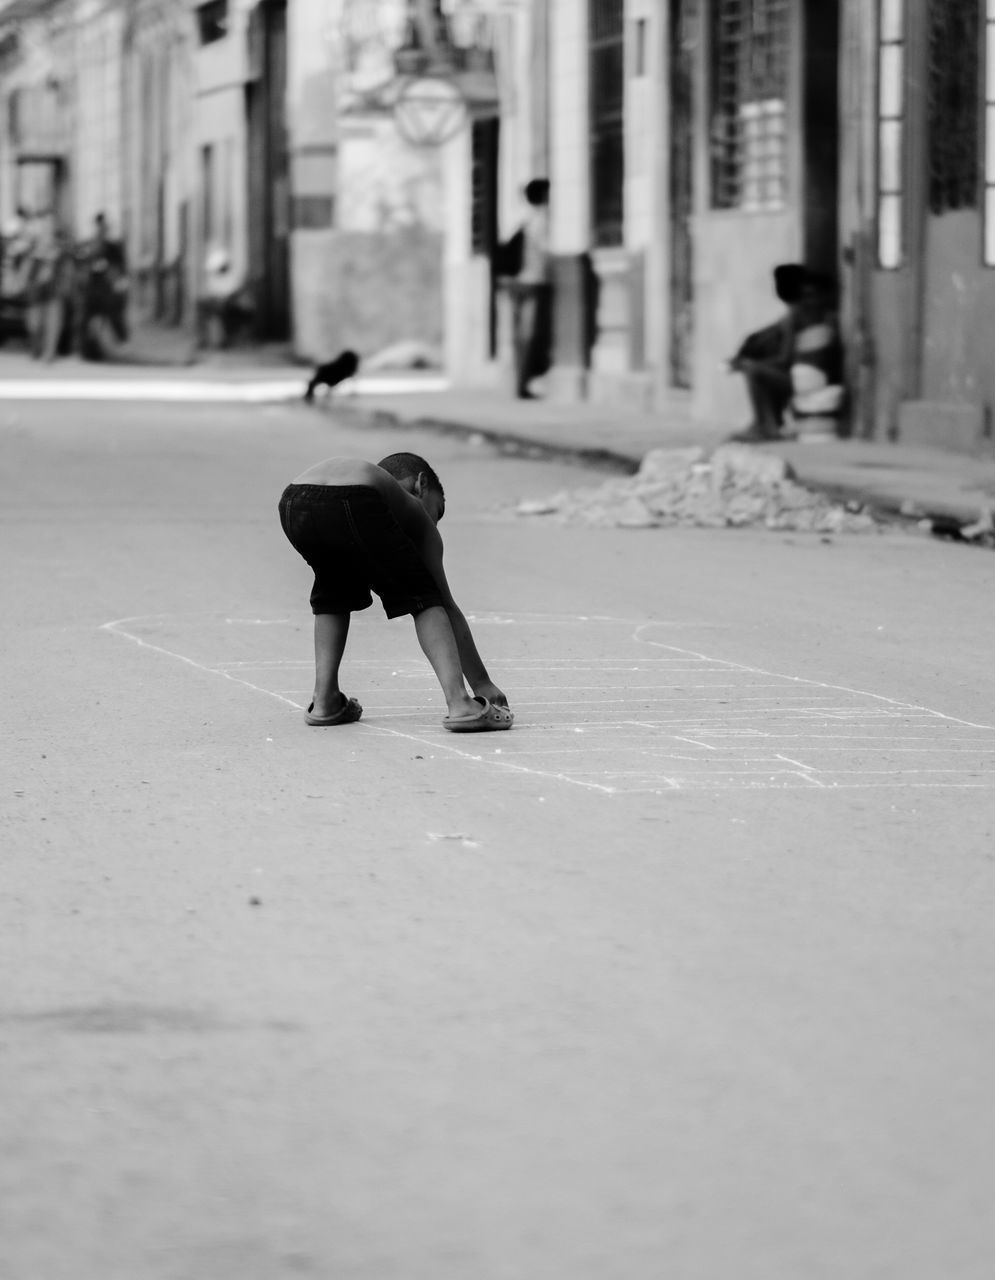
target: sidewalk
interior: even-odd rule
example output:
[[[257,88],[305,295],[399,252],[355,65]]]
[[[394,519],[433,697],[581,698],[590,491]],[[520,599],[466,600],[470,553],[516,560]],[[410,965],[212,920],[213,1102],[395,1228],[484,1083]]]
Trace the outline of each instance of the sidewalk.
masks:
[[[349,389],[315,402],[315,411],[375,421],[384,427],[425,429],[485,440],[504,450],[572,460],[587,466],[630,474],[650,449],[718,445],[733,429],[692,422],[682,407],[651,414],[587,403],[572,405],[511,399],[503,390],[451,389],[445,379],[433,373],[411,372],[357,378]],[[76,399],[261,402],[299,402],[308,373],[281,348],[242,348],[202,354],[195,364],[88,363],[71,357],[42,366],[13,346],[0,348],[0,400],[69,400]],[[833,440],[809,443],[780,442],[757,446],[786,458],[800,483],[882,512],[912,517],[934,515],[972,522],[995,501],[995,453],[983,458],[928,448],[855,440]]]
[[[335,412],[367,416],[384,425],[426,428],[487,440],[501,447],[572,459],[586,464],[632,474],[649,450],[700,445],[710,449],[727,438],[732,427],[709,427],[692,421],[678,409],[668,414],[647,414],[587,404],[563,405],[509,399],[501,392],[453,390],[439,393],[344,397],[334,402]],[[751,447],[771,451],[786,459],[803,485],[863,504],[877,511],[910,517],[947,516],[962,521],[975,521],[986,507],[995,504],[995,455],[981,458],[934,449],[855,440],[832,440],[802,443],[785,441]]]

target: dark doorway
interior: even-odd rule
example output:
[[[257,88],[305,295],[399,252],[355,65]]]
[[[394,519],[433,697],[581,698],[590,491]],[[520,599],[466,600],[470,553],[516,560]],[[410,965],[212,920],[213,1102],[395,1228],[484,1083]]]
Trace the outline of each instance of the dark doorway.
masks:
[[[804,181],[804,251],[806,264],[835,277],[839,266],[839,88],[840,0],[805,0],[803,30],[803,127],[802,140]]]
[[[693,166],[695,35],[698,24],[700,0],[671,0],[669,42],[670,94],[670,193],[670,382],[674,387],[690,389],[693,384],[694,297],[692,216],[694,199]]]
[[[289,150],[285,115],[287,51],[286,30],[287,0],[264,0],[252,13],[250,36],[254,77],[247,89],[249,221],[248,234],[251,277],[255,295],[255,337],[259,340],[285,340],[290,334],[289,209]]]
[[[472,125],[471,158],[471,249],[474,256],[485,256],[489,264],[488,295],[488,358],[494,358],[497,348],[496,277],[494,260],[497,243],[499,124],[497,116],[475,120]]]

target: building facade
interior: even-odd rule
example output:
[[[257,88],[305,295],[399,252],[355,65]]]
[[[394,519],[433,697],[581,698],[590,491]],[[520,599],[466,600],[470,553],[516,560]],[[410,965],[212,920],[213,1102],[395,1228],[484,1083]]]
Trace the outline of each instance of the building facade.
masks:
[[[703,422],[738,426],[748,413],[744,389],[725,364],[745,334],[777,316],[772,268],[800,260],[838,279],[846,354],[850,431],[970,449],[991,447],[995,368],[987,353],[988,320],[995,315],[995,0],[181,0],[10,0],[0,4],[0,219],[53,208],[77,238],[88,236],[97,211],[126,242],[137,307],[151,318],[190,324],[207,284],[207,261],[221,254],[232,282],[253,292],[256,338],[293,339],[299,356],[319,360],[350,344],[368,353],[405,337],[441,346],[455,382],[509,386],[510,309],[494,271],[495,248],[522,219],[522,187],[532,177],[549,177],[555,317],[550,396],[686,413]],[[457,88],[466,124],[418,147],[399,128],[397,50],[409,50],[414,16],[433,40],[448,22],[448,84]]]
[[[398,129],[395,113],[398,79],[393,58],[406,36],[407,0],[328,0],[323,4],[296,4],[291,7],[289,106],[293,195],[291,221],[295,348],[299,356],[326,361],[348,346],[366,357],[403,340],[415,340],[432,349],[441,348],[443,336],[442,290],[443,206],[441,154],[437,148],[413,146]]]
[[[861,432],[967,451],[991,450],[995,373],[989,352],[989,321],[995,319],[995,3],[991,0],[883,0],[871,7],[849,0],[844,4],[842,221],[845,268],[850,281],[848,327],[856,355],[853,378],[861,393]]]
[[[497,47],[500,94],[496,201],[502,238],[515,229],[517,194],[545,155],[550,179],[555,318],[554,363],[546,388],[553,397],[686,411],[702,422],[740,426],[749,411],[740,381],[725,365],[744,335],[775,318],[780,308],[772,289],[772,269],[781,262],[802,261],[837,280],[846,352],[848,407],[842,430],[967,449],[991,448],[995,368],[987,356],[988,324],[995,302],[995,0],[559,0],[496,0],[490,7],[508,27]],[[447,241],[452,369],[459,381],[505,380],[509,355],[507,342],[488,343],[486,246],[471,236],[477,199],[472,133],[456,145]]]
[[[291,321],[289,253],[289,156],[286,124],[287,0],[16,0],[0,9],[0,216],[9,221],[20,207],[30,212],[55,211],[75,239],[91,235],[95,214],[104,213],[111,233],[125,241],[136,313],[151,319],[192,325],[207,284],[207,263],[222,254],[230,287],[246,286],[254,300],[254,330],[257,338],[287,338]]]
[[[498,47],[506,62],[498,82],[512,87],[501,101],[500,214],[503,237],[514,228],[517,194],[540,162],[551,181],[551,245],[554,256],[555,351],[547,388],[554,397],[660,408],[679,406],[704,421],[735,421],[747,411],[743,390],[723,366],[744,335],[777,315],[771,272],[779,262],[801,260],[833,272],[838,262],[839,10],[838,0],[519,0],[504,17],[517,33]],[[475,361],[464,357],[460,369],[473,378]],[[530,105],[518,100],[522,85]]]
[[[75,221],[79,196],[71,161],[79,135],[75,125],[78,87],[75,22],[66,3],[41,3],[37,0],[18,0],[0,8],[0,224],[9,225],[20,213],[54,212],[65,222]],[[113,175],[108,176],[108,188],[116,186]]]

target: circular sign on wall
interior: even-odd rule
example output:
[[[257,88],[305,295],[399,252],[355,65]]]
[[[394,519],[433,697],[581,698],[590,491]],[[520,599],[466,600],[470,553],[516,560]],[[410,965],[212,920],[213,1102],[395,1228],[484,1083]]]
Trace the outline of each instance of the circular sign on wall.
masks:
[[[417,146],[439,146],[454,137],[465,127],[468,117],[466,101],[460,88],[454,80],[438,76],[414,78],[405,82],[400,89],[394,108],[395,117],[399,130],[408,142]]]

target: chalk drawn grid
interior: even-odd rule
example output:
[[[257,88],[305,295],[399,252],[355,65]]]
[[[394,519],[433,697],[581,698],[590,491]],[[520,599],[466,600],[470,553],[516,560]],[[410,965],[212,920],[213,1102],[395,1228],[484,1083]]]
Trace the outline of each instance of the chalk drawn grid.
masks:
[[[722,659],[670,643],[677,625],[606,618],[482,614],[471,619],[479,645],[512,698],[517,722],[511,733],[454,736],[441,729],[442,703],[433,675],[406,632],[400,645],[394,629],[389,644],[397,656],[367,658],[347,654],[351,692],[363,700],[367,713],[355,730],[385,734],[506,771],[550,779],[609,795],[741,789],[995,788],[995,726],[975,723],[882,695]],[[310,658],[279,656],[302,649],[289,620],[180,618],[164,615],[108,622],[103,629],[143,647],[275,698],[289,708],[302,709],[309,700],[313,670]],[[368,653],[361,639],[352,648]]]

